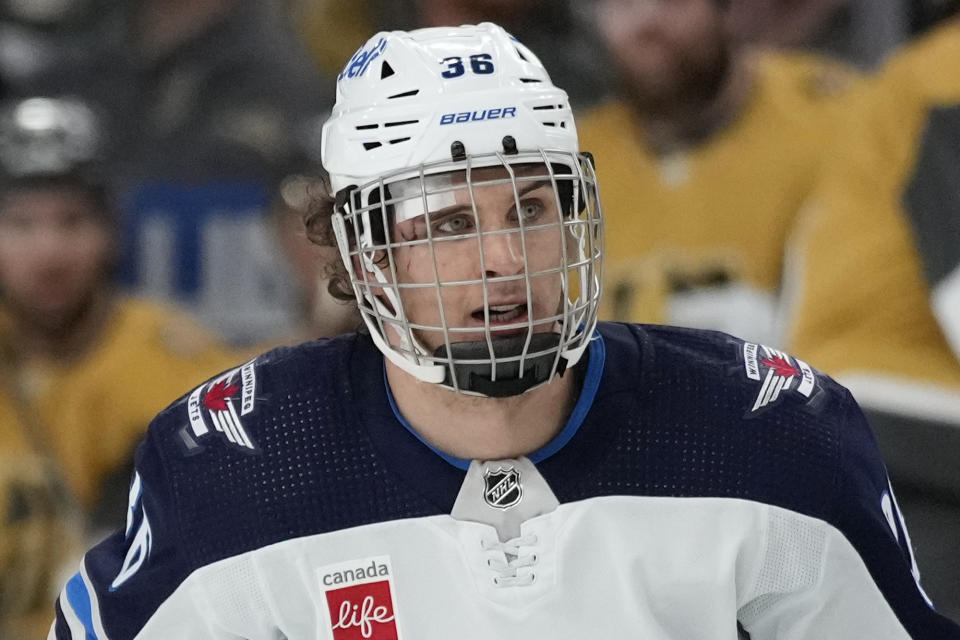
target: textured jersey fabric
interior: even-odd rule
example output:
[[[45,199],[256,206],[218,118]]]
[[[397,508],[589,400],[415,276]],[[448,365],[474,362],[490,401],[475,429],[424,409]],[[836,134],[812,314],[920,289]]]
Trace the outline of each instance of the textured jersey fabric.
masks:
[[[601,189],[605,220],[605,296],[601,316],[606,319],[699,326],[762,339],[774,332],[773,309],[780,283],[783,251],[789,229],[811,186],[835,131],[838,112],[844,107],[852,74],[844,67],[813,56],[764,53],[751,58],[755,68],[753,91],[741,113],[721,130],[694,147],[659,157],[646,145],[629,104],[615,99],[577,118],[580,147],[594,154],[603,177]],[[712,297],[698,306],[693,295],[699,292]]]
[[[834,160],[827,169],[792,249],[797,260],[789,266],[796,288],[790,335],[791,349],[833,374],[880,374],[960,393],[960,122],[960,23],[953,21],[895,56],[874,82],[853,113]]]
[[[935,613],[917,584],[909,541],[871,434],[855,402],[842,387],[787,354],[713,332],[601,323],[582,370],[586,411],[578,411],[535,464],[529,460],[464,462],[440,456],[400,422],[383,381],[383,358],[367,336],[355,335],[278,349],[207,382],[158,415],[138,453],[126,527],[89,552],[59,599],[50,638],[304,639],[637,637],[736,640],[738,623],[756,638],[960,639],[960,629]]]

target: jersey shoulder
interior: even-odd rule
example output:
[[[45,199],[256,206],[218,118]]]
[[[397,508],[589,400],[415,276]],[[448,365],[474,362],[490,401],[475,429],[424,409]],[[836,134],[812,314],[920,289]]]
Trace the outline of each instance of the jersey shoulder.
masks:
[[[269,437],[270,425],[286,416],[299,405],[338,405],[343,395],[341,388],[347,384],[347,366],[355,340],[351,335],[333,339],[323,339],[294,346],[278,347],[211,377],[180,398],[159,414],[150,427],[155,438],[166,443],[175,443],[183,455],[189,456],[205,453],[216,457],[227,451],[254,454],[262,453],[261,440]],[[322,421],[314,424],[319,428],[324,427]]]
[[[653,325],[642,325],[637,328],[650,340],[657,354],[657,369],[662,375],[678,378],[686,376],[699,378],[717,393],[729,394],[743,401],[743,412],[734,411],[734,418],[760,419],[768,410],[783,413],[805,413],[828,418],[838,402],[845,402],[849,395],[846,389],[806,362],[780,349],[717,331]]]
[[[623,360],[617,366],[644,376],[647,380],[687,378],[725,390],[729,393],[740,391],[747,394],[763,390],[763,395],[747,409],[747,413],[755,413],[792,398],[794,404],[809,404],[819,406],[815,401],[820,394],[843,398],[848,392],[830,377],[801,360],[779,349],[733,336],[724,332],[662,325],[601,322],[600,329],[614,360]]]
[[[383,492],[382,474],[369,434],[356,416],[353,379],[382,380],[382,370],[357,371],[358,350],[375,348],[368,340],[352,335],[275,349],[207,380],[159,414],[149,428],[145,444],[138,450],[137,471],[145,488],[164,494],[163,517],[178,523],[178,535],[190,541],[194,567],[293,537],[318,534],[393,516],[398,507],[386,498],[380,503],[364,497]]]
[[[850,460],[868,459],[882,469],[870,429],[849,391],[805,362],[780,350],[719,332],[663,326],[604,323],[601,330],[607,343],[607,370],[619,373],[606,379],[614,396],[602,400],[616,408],[619,427],[614,437],[624,442],[617,451],[644,450],[646,463],[640,468],[629,456],[609,468],[638,469],[629,473],[657,479],[644,489],[655,495],[740,498],[774,505],[823,519],[833,518],[850,473]]]

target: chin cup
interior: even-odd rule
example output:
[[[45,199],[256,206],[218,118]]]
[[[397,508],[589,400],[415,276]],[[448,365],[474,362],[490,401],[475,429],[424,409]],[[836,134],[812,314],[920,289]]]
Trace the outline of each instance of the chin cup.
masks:
[[[549,379],[560,342],[559,333],[538,333],[531,336],[527,352],[534,354],[523,359],[524,368],[521,376],[519,356],[523,353],[527,340],[526,334],[514,337],[493,338],[489,344],[486,340],[451,343],[449,355],[445,344],[435,351],[434,356],[443,359],[451,358],[453,372],[456,377],[455,386],[448,367],[443,384],[457,387],[462,391],[478,393],[486,396],[499,398],[519,395]],[[562,376],[567,366],[567,359],[560,357],[556,372]],[[493,348],[493,360],[496,364],[496,380],[493,379],[493,364],[491,360],[490,343]]]

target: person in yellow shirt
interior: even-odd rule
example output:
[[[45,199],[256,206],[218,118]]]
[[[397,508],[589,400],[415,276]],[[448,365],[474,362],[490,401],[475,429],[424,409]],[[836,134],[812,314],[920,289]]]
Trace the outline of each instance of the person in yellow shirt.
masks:
[[[644,0],[601,0],[596,3],[596,21],[619,77],[620,95],[581,115],[578,124],[581,147],[592,152],[607,177],[601,193],[606,214],[605,306],[600,313],[607,319],[671,324],[723,330],[764,342],[778,342],[777,307],[784,244],[790,227],[813,182],[854,74],[844,65],[808,55],[752,51],[735,46],[728,24],[726,3],[719,0],[677,0],[669,3]]]
[[[52,98],[30,98],[0,105],[0,501],[0,639],[13,640],[40,638],[48,625],[52,575],[78,542],[106,526],[124,522],[124,498],[104,507],[105,522],[94,517],[109,494],[126,495],[130,454],[153,416],[168,402],[208,376],[235,363],[234,356],[185,317],[152,303],[120,297],[110,289],[110,276],[115,250],[116,221],[109,205],[99,160],[101,133],[92,112],[82,102]]]
[[[927,413],[934,411],[960,421],[960,95],[960,20],[958,16],[894,56],[867,88],[837,146],[837,155],[827,168],[798,229],[788,268],[791,296],[790,348],[798,355],[852,385],[869,405],[877,401],[891,410]]]

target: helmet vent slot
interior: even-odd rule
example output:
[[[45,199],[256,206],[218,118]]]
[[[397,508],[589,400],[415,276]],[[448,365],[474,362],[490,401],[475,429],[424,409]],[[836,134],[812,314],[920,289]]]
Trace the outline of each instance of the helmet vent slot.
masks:
[[[409,137],[405,137],[391,140],[389,142],[391,145],[400,143],[408,141],[412,138],[408,136]]]
[[[521,78],[520,81],[524,83],[542,83],[542,79],[532,78]]]
[[[384,127],[389,127],[402,126],[411,124],[415,124],[419,122],[419,120],[408,120],[404,121],[388,122],[384,124]]]
[[[392,68],[387,61],[383,61],[381,68],[381,72],[380,79],[384,79],[391,76],[395,74],[395,72]]]
[[[375,129],[379,127],[379,124],[367,124],[363,125],[359,125],[355,126],[356,130],[366,130]]]
[[[371,150],[379,147],[382,146],[382,142],[373,141],[375,142],[365,142],[364,141],[363,146],[365,150]]]
[[[528,58],[524,55],[520,48],[515,48],[516,51],[521,60],[526,61],[524,62],[529,62]]]
[[[412,90],[389,96],[387,99],[393,99],[416,96],[419,92],[419,89]]]

